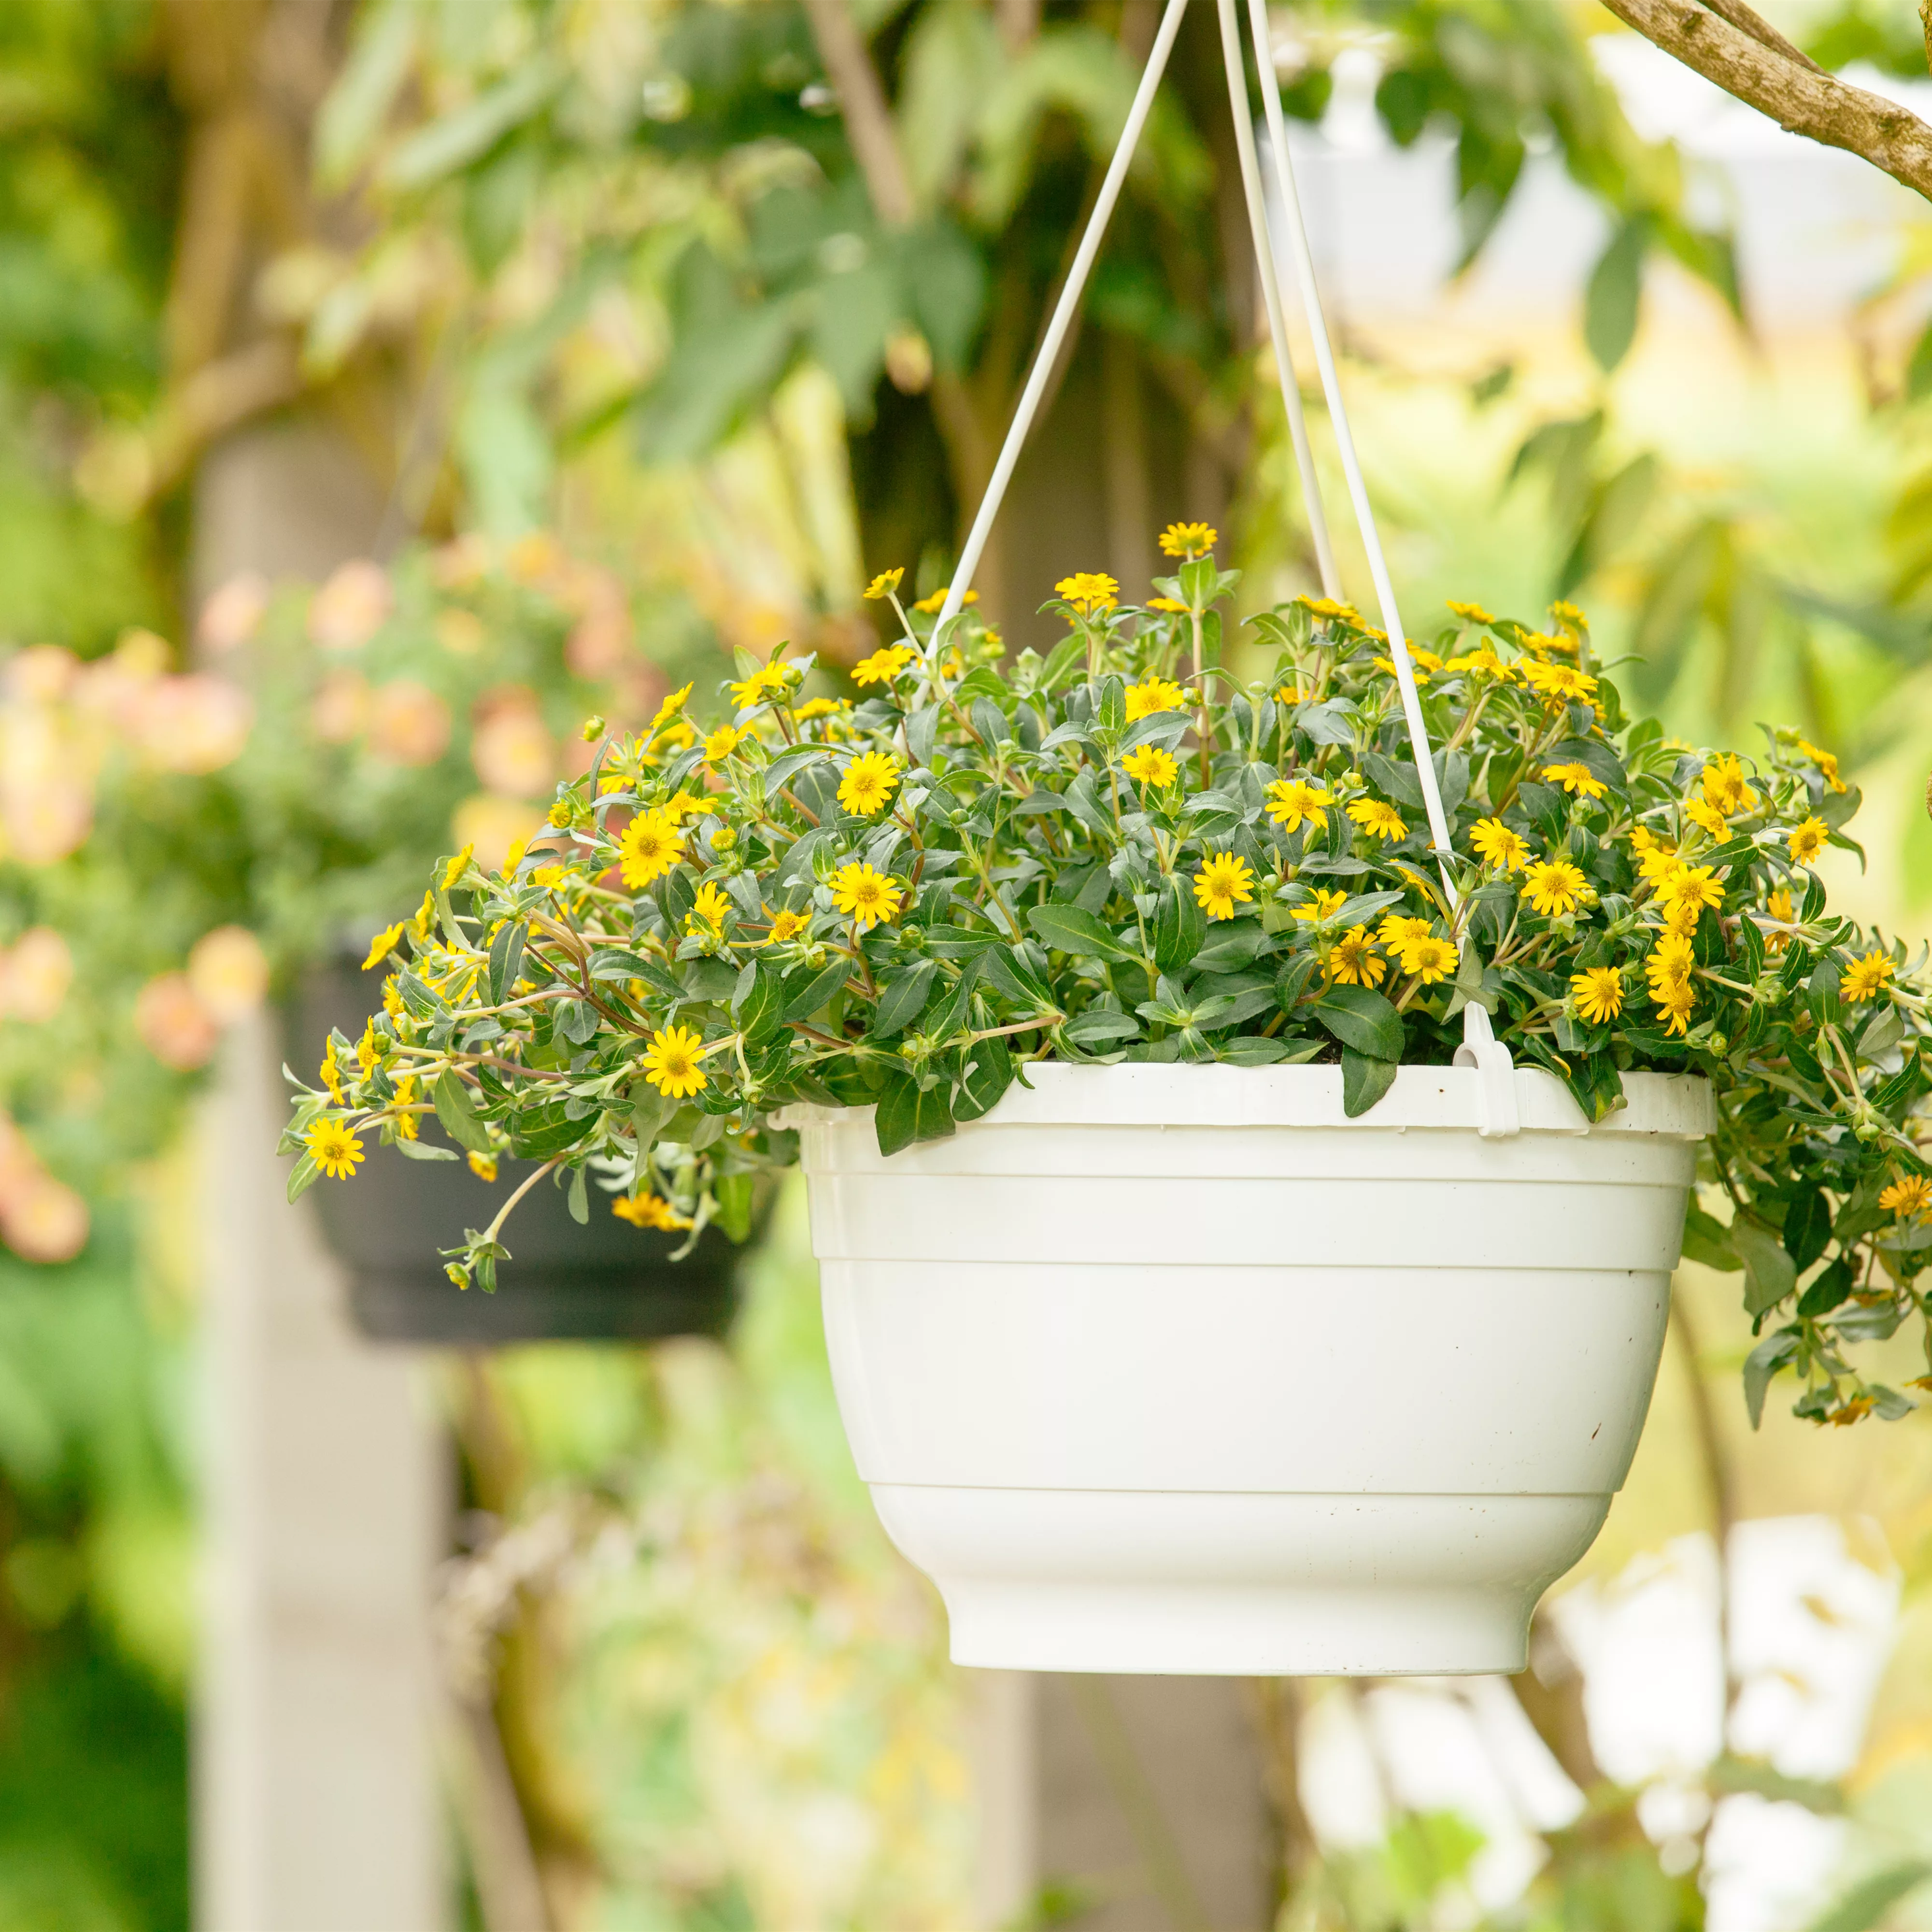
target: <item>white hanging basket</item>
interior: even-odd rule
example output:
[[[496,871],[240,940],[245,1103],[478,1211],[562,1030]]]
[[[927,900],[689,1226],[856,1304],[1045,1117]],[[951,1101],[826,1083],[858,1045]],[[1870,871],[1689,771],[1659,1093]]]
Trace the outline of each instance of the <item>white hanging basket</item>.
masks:
[[[1513,1074],[1520,1131],[1495,1134],[1496,1093],[1476,1069],[1406,1067],[1370,1116],[1346,1118],[1338,1068],[1036,1064],[985,1120],[884,1160],[868,1110],[797,1109],[836,1395],[858,1466],[890,1536],[942,1592],[958,1664],[1034,1670],[1253,1675],[1514,1672],[1525,1665],[1528,1618],[1542,1592],[1587,1550],[1631,1462],[1657,1369],[1696,1148],[1713,1123],[1707,1084],[1689,1076],[1627,1076],[1628,1106],[1593,1129],[1558,1082],[1539,1070]]]

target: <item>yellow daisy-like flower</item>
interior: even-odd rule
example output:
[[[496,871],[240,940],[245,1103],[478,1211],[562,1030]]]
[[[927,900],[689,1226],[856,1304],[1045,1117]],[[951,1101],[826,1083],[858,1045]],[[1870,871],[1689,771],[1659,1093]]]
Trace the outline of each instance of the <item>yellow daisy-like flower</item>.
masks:
[[[1346,808],[1347,815],[1370,837],[1391,842],[1406,837],[1408,829],[1406,822],[1394,806],[1380,800],[1365,797],[1350,803]]]
[[[475,846],[473,842],[449,860],[443,874],[442,884],[445,891],[453,887],[467,870],[474,854]]]
[[[1517,682],[1517,673],[1500,658],[1492,646],[1486,643],[1474,652],[1452,656],[1445,660],[1444,668],[1453,673],[1478,671],[1503,682]]]
[[[774,914],[767,908],[771,920],[770,928],[762,944],[770,946],[790,943],[809,926],[808,915],[788,910],[781,910]]]
[[[1127,686],[1125,690],[1126,717],[1130,724],[1149,716],[1180,709],[1186,701],[1186,694],[1180,684],[1156,676]]]
[[[1318,924],[1332,918],[1347,902],[1349,896],[1345,890],[1314,887],[1312,898],[1294,908],[1291,916],[1296,920]]]
[[[1159,541],[1162,554],[1172,557],[1192,559],[1211,550],[1218,538],[1218,531],[1203,522],[1172,524],[1161,533]]]
[[[613,1214],[640,1228],[669,1232],[689,1228],[693,1224],[690,1219],[679,1214],[670,1202],[652,1192],[634,1198],[622,1197],[613,1202]]]
[[[900,784],[902,767],[890,754],[871,750],[855,758],[848,767],[836,791],[838,803],[855,815],[868,817],[884,808]]]
[[[1895,963],[1888,954],[1875,949],[1852,962],[1842,975],[1840,982],[1841,995],[1847,1003],[1857,1004],[1869,1000],[1882,990],[1895,971]]]
[[[1359,625],[1361,620],[1359,612],[1352,605],[1325,597],[1312,597],[1301,595],[1292,601],[1308,610],[1316,617],[1342,620],[1353,625]]]
[[[682,1100],[705,1089],[710,1083],[700,1065],[704,1046],[699,1034],[680,1025],[655,1030],[641,1060],[646,1079],[661,1092],[672,1099]]]
[[[644,735],[648,738],[656,736],[658,731],[671,724],[677,718],[688,701],[693,688],[692,682],[687,682],[685,686],[668,694],[661,703]]]
[[[1690,939],[1683,934],[1666,933],[1658,940],[1645,962],[1645,971],[1654,986],[1676,986],[1687,982],[1694,967],[1694,954]]]
[[[1530,687],[1552,702],[1591,701],[1597,696],[1597,681],[1571,665],[1550,664],[1532,658],[1520,665],[1522,676]]]
[[[1478,856],[1487,863],[1508,874],[1520,871],[1529,862],[1529,848],[1523,837],[1497,818],[1491,817],[1478,820],[1470,832],[1471,843]]]
[[[1768,896],[1765,909],[1767,917],[1784,926],[1795,922],[1796,915],[1792,896],[1787,888],[1778,887]],[[1767,947],[1774,951],[1782,951],[1790,943],[1790,934],[1780,932],[1767,932],[1764,936]]]
[[[1690,866],[1676,861],[1659,878],[1656,887],[1658,901],[1668,912],[1684,907],[1696,911],[1706,905],[1720,907],[1724,895],[1724,885],[1714,877],[1712,867]]]
[[[1739,758],[1735,753],[1707,762],[1701,777],[1705,799],[1726,817],[1754,808],[1757,799],[1750,788]]]
[[[1224,920],[1234,916],[1238,905],[1252,899],[1252,870],[1245,860],[1230,852],[1208,853],[1193,881],[1196,898],[1211,920]]]
[[[936,614],[942,610],[952,587],[948,584],[941,586],[928,596],[918,601],[913,608],[924,614]],[[968,590],[962,600],[962,608],[969,607],[980,601],[978,591]]]
[[[1687,938],[1694,933],[1701,920],[1701,906],[1688,902],[1679,902],[1670,905],[1665,909],[1664,926],[1667,932]]]
[[[498,1177],[498,1163],[495,1156],[472,1150],[467,1154],[467,1163],[471,1171],[486,1183],[494,1184]]]
[[[1306,822],[1318,830],[1325,830],[1328,820],[1327,808],[1335,802],[1332,795],[1320,785],[1303,780],[1276,780],[1266,787],[1268,817],[1291,836]]]
[[[781,694],[787,688],[790,680],[790,666],[773,660],[742,680],[733,682],[728,686],[736,706],[740,710],[760,701],[765,696]]]
[[[707,881],[698,890],[692,911],[685,922],[688,933],[707,933],[714,937],[722,932],[725,919],[732,910],[732,902],[728,895],[715,884]]]
[[[680,826],[686,817],[715,813],[719,808],[717,800],[709,795],[694,794],[682,789],[664,801],[658,808],[674,826]]]
[[[1420,662],[1420,654],[1412,650],[1409,653],[1414,677],[1418,685],[1429,682],[1430,674],[1429,668]],[[1372,659],[1376,666],[1391,676],[1396,676],[1396,665],[1392,656],[1378,655]]]
[[[1522,890],[1534,910],[1546,917],[1562,917],[1570,914],[1581,902],[1587,887],[1582,872],[1567,859],[1536,861],[1527,867]]]
[[[1376,950],[1373,940],[1366,926],[1358,923],[1329,950],[1326,963],[1329,976],[1340,984],[1378,986],[1388,971],[1387,962]]]
[[[1565,792],[1592,800],[1605,796],[1608,787],[1593,774],[1589,767],[1580,761],[1546,765],[1543,769],[1544,779],[1560,786]]]
[[[879,574],[874,578],[862,593],[865,598],[873,601],[880,601],[890,596],[898,588],[903,578],[904,568],[902,566]]]
[[[850,706],[848,700],[822,697],[812,699],[795,708],[793,715],[797,721],[805,723],[820,718],[831,716],[848,710]]]
[[[1571,977],[1570,985],[1579,1015],[1590,1024],[1606,1024],[1619,1016],[1624,1001],[1624,990],[1621,972],[1612,966],[1594,967]]]
[[[1549,605],[1549,614],[1557,621],[1581,630],[1588,628],[1588,619],[1580,608],[1569,602],[1559,600]]]
[[[381,1059],[381,1049],[377,1040],[373,1015],[366,1021],[364,1032],[358,1040],[356,1049],[358,1067],[364,1078],[376,1068]]]
[[[900,644],[882,647],[854,666],[851,673],[855,682],[863,686],[889,682],[899,675],[917,655],[911,645]]]
[[[1169,614],[1186,614],[1190,608],[1183,602],[1162,596],[1148,598],[1145,608]]]
[[[418,1097],[418,1082],[414,1076],[408,1076],[398,1082],[394,1106],[396,1110],[394,1120],[398,1136],[402,1139],[414,1141],[419,1138],[420,1117],[411,1110]]]
[[[1651,989],[1652,1002],[1666,1022],[1666,1032],[1681,1035],[1687,1032],[1689,1018],[1696,1006],[1696,991],[1688,980],[1661,986],[1653,984]]]
[[[752,734],[748,730],[728,724],[719,727],[705,736],[703,755],[706,764],[715,769],[722,766]]]
[[[1706,800],[1693,799],[1685,801],[1683,808],[1685,817],[1700,827],[1714,839],[1722,839],[1727,835],[1728,826],[1724,814],[1720,808]]]
[[[1914,1174],[1902,1177],[1886,1186],[1879,1196],[1878,1204],[1900,1219],[1915,1218],[1924,1214],[1932,1202],[1932,1179],[1923,1174]]]
[[[1424,986],[1432,985],[1451,975],[1456,969],[1459,957],[1456,946],[1447,938],[1430,933],[1408,935],[1400,944],[1399,956],[1402,970],[1414,976]]]
[[[620,872],[623,884],[634,891],[649,886],[682,859],[686,850],[675,820],[668,810],[661,808],[634,815],[619,839]]]
[[[1287,684],[1277,688],[1273,694],[1276,701],[1287,706],[1299,705],[1308,699],[1310,693],[1298,684]]]
[[[344,1096],[340,1071],[336,1061],[334,1046],[332,1039],[326,1047],[324,1055],[320,1066],[320,1076],[325,1087],[338,1106],[344,1104]]]
[[[344,1121],[332,1116],[319,1117],[304,1134],[304,1146],[321,1171],[331,1178],[340,1179],[350,1178],[363,1158],[363,1144]]]
[[[1790,857],[1795,862],[1808,865],[1822,850],[1828,842],[1830,827],[1820,818],[1811,815],[1792,830],[1786,842]]]
[[[869,931],[873,926],[895,919],[902,902],[903,890],[890,876],[879,873],[868,862],[851,861],[838,868],[830,881],[836,908],[854,920],[860,934]]]
[[[1162,790],[1175,782],[1178,770],[1178,761],[1170,752],[1156,746],[1144,744],[1127,754],[1121,761],[1121,768],[1129,778],[1142,785]]]
[[[1430,920],[1392,912],[1383,916],[1376,928],[1376,938],[1379,944],[1392,952],[1397,952],[1407,941],[1428,935],[1432,929]]]
[[[1091,614],[1114,608],[1118,602],[1118,586],[1117,580],[1106,573],[1078,572],[1059,580],[1055,586],[1055,594],[1082,614]]]
[[[1796,750],[1816,765],[1828,787],[1834,792],[1842,794],[1847,789],[1840,776],[1838,760],[1835,755],[1801,739],[1797,741]]]
[[[1447,606],[1452,613],[1467,622],[1489,625],[1496,621],[1493,615],[1479,604],[1447,599]]]
[[[369,952],[362,964],[362,970],[370,970],[386,959],[400,939],[405,928],[406,922],[399,922],[376,933],[371,940]]]
[[[382,1002],[384,1011],[394,1020],[401,1020],[405,1011],[398,982],[398,976],[392,974],[384,981],[382,990]]]

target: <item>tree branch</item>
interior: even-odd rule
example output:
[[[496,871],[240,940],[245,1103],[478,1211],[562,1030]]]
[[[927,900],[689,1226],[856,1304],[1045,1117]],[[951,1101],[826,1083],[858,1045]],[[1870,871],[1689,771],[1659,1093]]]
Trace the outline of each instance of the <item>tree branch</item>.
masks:
[[[1852,86],[1822,71],[1740,0],[1714,0],[1709,8],[1692,0],[1604,0],[1612,13],[1660,48],[1792,132],[1858,155],[1926,198],[1932,200],[1932,128],[1894,102]]]

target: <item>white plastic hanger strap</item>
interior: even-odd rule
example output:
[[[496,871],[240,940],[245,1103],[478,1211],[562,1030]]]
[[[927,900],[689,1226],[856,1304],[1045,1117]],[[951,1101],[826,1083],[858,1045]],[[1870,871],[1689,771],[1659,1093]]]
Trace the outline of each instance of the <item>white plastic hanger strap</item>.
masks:
[[[1455,1066],[1475,1069],[1478,1073],[1479,1134],[1486,1138],[1510,1137],[1520,1133],[1521,1124],[1512,1058],[1507,1048],[1495,1039],[1489,1013],[1484,1007],[1472,1001],[1464,1007],[1464,1043],[1456,1050],[1452,1060]]]

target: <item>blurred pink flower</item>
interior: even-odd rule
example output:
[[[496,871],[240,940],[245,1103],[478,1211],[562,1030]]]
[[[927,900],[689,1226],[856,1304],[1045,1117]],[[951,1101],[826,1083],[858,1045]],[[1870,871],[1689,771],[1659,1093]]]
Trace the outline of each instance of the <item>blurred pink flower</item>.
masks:
[[[214,590],[202,604],[196,627],[196,639],[204,649],[219,654],[230,651],[254,638],[268,605],[269,586],[266,579],[256,572],[246,572],[230,580]]]
[[[38,926],[26,931],[12,947],[0,953],[0,1016],[37,1024],[52,1018],[62,1006],[74,975],[70,951],[63,936],[50,927]]]
[[[631,650],[630,614],[621,583],[607,572],[586,572],[582,587],[580,615],[566,644],[566,658],[569,670],[578,677],[592,682],[610,679],[622,666]]]
[[[70,1260],[86,1244],[88,1231],[88,1211],[80,1196],[49,1174],[26,1138],[9,1118],[0,1113],[0,1238],[24,1259],[42,1264]]]
[[[463,588],[477,582],[488,572],[491,563],[491,549],[487,539],[474,532],[460,536],[435,551],[431,562],[433,576],[439,586],[446,589]]]
[[[389,578],[380,566],[366,560],[356,560],[341,565],[316,592],[308,609],[308,632],[312,640],[323,650],[353,650],[364,645],[387,619],[393,604]]]
[[[42,644],[20,650],[7,662],[4,683],[8,695],[42,705],[56,703],[71,690],[81,670],[80,662],[73,654],[57,645]]]
[[[85,840],[92,820],[92,763],[84,744],[54,710],[37,704],[0,705],[0,842],[13,860],[28,866],[50,865],[71,852]]]
[[[256,936],[244,927],[228,926],[210,930],[196,943],[190,954],[185,973],[188,985],[200,1005],[218,1024],[228,1024],[256,1009],[267,992],[269,978],[268,961]]]
[[[320,684],[311,704],[310,724],[317,737],[328,743],[346,743],[355,739],[368,727],[370,710],[370,692],[367,682],[358,671],[344,670],[330,673]]]
[[[134,1017],[136,1030],[145,1045],[164,1064],[178,1070],[190,1071],[203,1065],[213,1054],[220,1031],[214,1016],[205,1007],[185,975],[175,972],[153,978],[143,987],[136,1000]]]
[[[405,766],[421,766],[434,763],[447,748],[452,727],[448,707],[440,697],[419,681],[406,678],[394,680],[375,688],[370,746],[377,756]]]
[[[166,771],[197,774],[213,772],[232,762],[244,748],[253,720],[253,703],[244,692],[226,680],[201,673],[160,680],[146,694],[137,729],[143,751],[151,763]]]
[[[476,862],[490,871],[501,869],[512,847],[530,842],[548,823],[545,812],[524,800],[490,794],[479,794],[461,802],[452,816],[452,837],[458,846],[474,845]]]
[[[532,797],[550,789],[556,772],[556,747],[538,712],[535,694],[523,686],[507,686],[487,695],[478,702],[471,746],[472,762],[480,779],[490,790],[519,797]]]

